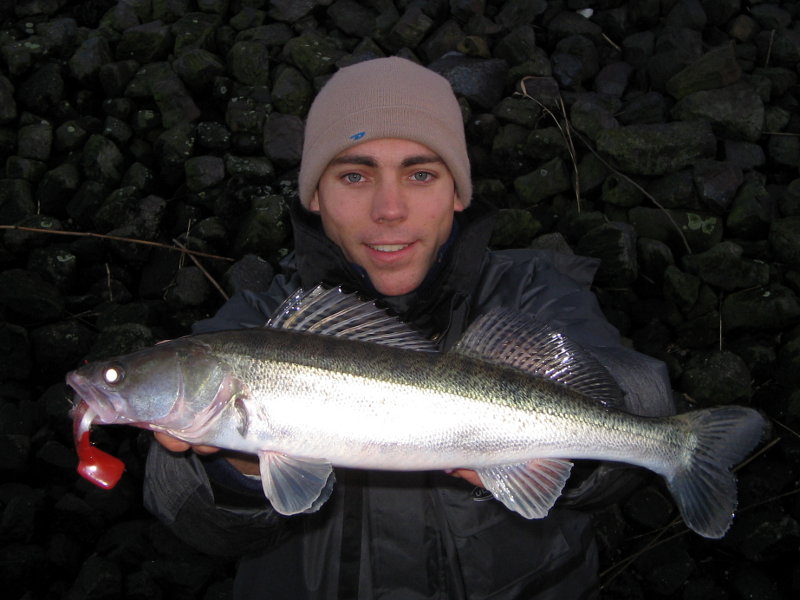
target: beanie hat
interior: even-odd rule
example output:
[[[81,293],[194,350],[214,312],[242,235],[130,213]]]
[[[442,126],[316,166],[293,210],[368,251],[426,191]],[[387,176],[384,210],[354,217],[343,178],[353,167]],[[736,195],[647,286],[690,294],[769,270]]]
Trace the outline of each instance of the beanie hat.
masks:
[[[473,193],[461,110],[449,82],[440,75],[411,61],[397,57],[370,60],[340,69],[323,87],[313,102],[307,117],[299,180],[299,194],[302,205],[308,208],[322,174],[332,159],[347,148],[367,141],[384,138],[400,138],[424,144],[442,158],[454,179],[459,198],[465,207],[469,205]]]

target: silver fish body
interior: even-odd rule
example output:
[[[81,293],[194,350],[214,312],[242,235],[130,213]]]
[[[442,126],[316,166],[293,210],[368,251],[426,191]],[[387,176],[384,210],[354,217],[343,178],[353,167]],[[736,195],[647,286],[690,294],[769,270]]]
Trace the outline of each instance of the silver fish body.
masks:
[[[310,334],[305,326],[249,329],[190,336],[106,362],[90,364],[68,375],[68,381],[92,411],[94,422],[130,424],[166,432],[185,440],[258,454],[265,493],[278,512],[293,514],[318,508],[328,497],[333,483],[332,466],[393,470],[473,468],[496,498],[527,518],[542,518],[557,499],[571,470],[570,458],[619,461],[647,468],[664,476],[688,525],[703,536],[720,538],[729,527],[736,504],[735,480],[729,468],[744,457],[763,436],[764,419],[753,409],[730,406],[659,418],[638,417],[612,407],[615,388],[601,369],[554,332],[536,327],[524,318],[498,312],[488,316],[468,332],[456,350],[444,354],[408,349],[408,343],[376,344],[344,336]],[[545,352],[540,355],[537,341],[546,337]],[[298,311],[303,315],[308,307],[301,302]]]

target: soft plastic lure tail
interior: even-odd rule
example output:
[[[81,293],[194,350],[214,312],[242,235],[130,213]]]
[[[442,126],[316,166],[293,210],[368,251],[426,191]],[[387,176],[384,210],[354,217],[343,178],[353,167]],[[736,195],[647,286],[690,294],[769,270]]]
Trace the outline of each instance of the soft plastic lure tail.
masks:
[[[92,445],[90,441],[90,430],[94,414],[85,402],[81,401],[73,410],[73,432],[79,461],[77,470],[80,475],[96,485],[105,489],[112,489],[119,481],[125,468],[124,463],[119,459]]]

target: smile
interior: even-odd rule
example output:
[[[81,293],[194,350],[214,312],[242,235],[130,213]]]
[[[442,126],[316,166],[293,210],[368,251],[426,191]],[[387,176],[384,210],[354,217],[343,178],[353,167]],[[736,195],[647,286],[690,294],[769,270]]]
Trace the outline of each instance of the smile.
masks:
[[[375,245],[367,244],[372,249],[381,252],[396,252],[404,249],[410,245],[408,244],[391,244]]]

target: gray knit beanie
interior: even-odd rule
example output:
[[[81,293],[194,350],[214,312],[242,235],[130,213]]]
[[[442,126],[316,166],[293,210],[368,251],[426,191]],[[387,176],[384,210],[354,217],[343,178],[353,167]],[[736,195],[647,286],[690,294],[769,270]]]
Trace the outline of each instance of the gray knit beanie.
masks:
[[[454,178],[459,198],[466,208],[469,204],[473,193],[461,110],[449,83],[444,77],[411,61],[397,57],[370,60],[341,69],[324,85],[311,106],[306,122],[304,144],[299,179],[299,194],[303,206],[308,207],[323,172],[334,157],[347,148],[366,141],[384,138],[406,139],[425,145],[442,158]]]

